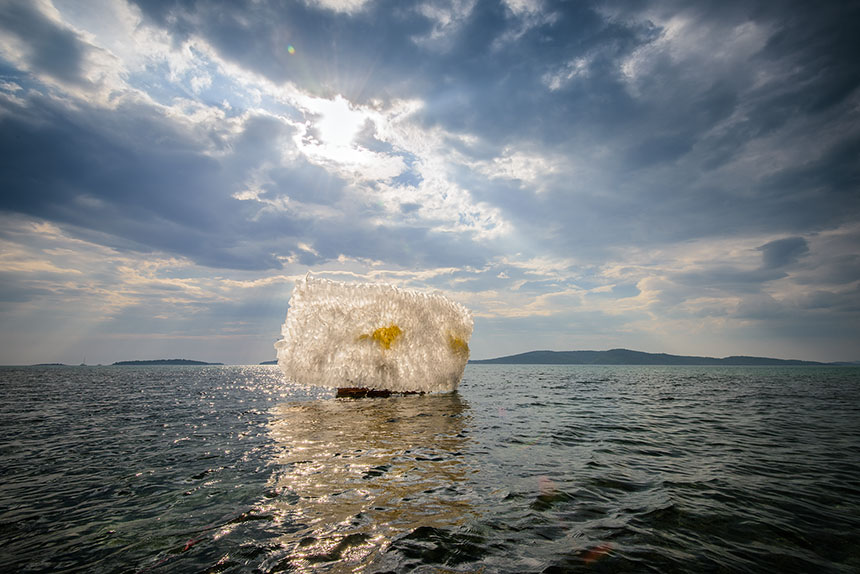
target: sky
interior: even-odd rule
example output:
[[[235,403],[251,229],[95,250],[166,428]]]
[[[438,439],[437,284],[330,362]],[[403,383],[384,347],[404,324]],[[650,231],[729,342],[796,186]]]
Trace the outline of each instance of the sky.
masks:
[[[387,282],[406,288],[442,292],[474,312],[471,358],[488,358],[533,350],[629,349],[706,356],[751,355],[825,361],[860,360],[860,5],[855,2],[447,0],[211,0],[3,0],[0,4],[0,364],[91,363],[174,357],[239,364],[272,360],[295,280],[309,273],[334,280]]]

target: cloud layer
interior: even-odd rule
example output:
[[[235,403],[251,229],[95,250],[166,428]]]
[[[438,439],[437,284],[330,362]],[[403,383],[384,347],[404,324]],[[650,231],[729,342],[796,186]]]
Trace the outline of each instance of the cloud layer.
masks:
[[[309,271],[341,279],[392,281],[410,287],[442,290],[474,309],[477,319],[472,355],[481,358],[529,350],[620,347],[704,355],[751,354],[826,360],[860,359],[860,102],[860,10],[852,4],[688,3],[559,3],[539,0],[406,2],[367,0],[272,2],[37,2],[14,0],[0,5],[0,218],[4,363],[102,361],[175,355],[235,363],[270,359],[293,280]]]

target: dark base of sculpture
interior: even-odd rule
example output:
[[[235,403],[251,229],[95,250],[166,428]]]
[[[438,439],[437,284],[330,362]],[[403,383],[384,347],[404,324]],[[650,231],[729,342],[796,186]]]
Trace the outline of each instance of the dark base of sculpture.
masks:
[[[418,394],[423,395],[424,391],[409,391],[395,392],[388,390],[373,389],[362,387],[346,387],[337,389],[336,398],[386,398],[395,395],[414,395]]]

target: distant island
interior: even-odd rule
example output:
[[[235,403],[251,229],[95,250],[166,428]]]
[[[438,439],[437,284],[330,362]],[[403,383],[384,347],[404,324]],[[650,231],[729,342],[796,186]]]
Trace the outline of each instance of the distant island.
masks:
[[[118,366],[140,366],[163,365],[223,365],[223,363],[213,363],[184,359],[159,359],[155,360],[143,360],[121,361],[115,362],[111,365]]]
[[[276,358],[275,360],[271,360],[258,363],[260,364],[258,365],[276,365],[278,364],[278,360]]]
[[[477,360],[470,360],[470,364],[541,364],[588,365],[705,365],[772,366],[833,365],[841,363],[824,363],[812,361],[792,360],[746,356],[733,356],[722,358],[674,355],[662,353],[650,353],[624,349],[614,349],[606,351],[550,351],[546,350],[534,351],[491,359]]]

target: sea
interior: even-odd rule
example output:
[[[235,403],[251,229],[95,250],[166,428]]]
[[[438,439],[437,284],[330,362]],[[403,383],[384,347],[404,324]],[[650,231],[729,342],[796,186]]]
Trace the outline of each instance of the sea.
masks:
[[[769,367],[469,365],[456,393],[338,400],[331,390],[290,384],[275,366],[206,366],[0,367],[0,572],[175,573],[374,572],[378,573],[751,572],[860,573],[860,367]]]

